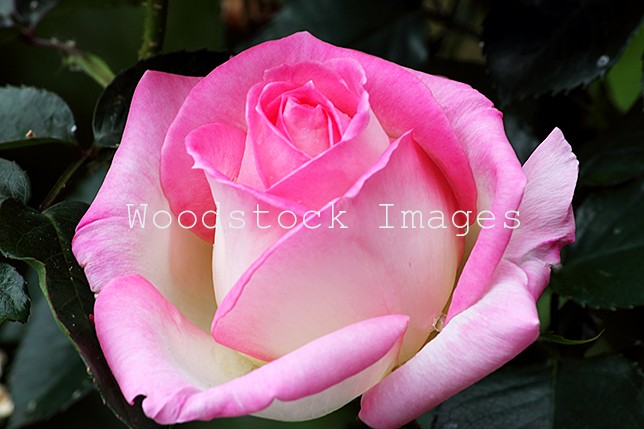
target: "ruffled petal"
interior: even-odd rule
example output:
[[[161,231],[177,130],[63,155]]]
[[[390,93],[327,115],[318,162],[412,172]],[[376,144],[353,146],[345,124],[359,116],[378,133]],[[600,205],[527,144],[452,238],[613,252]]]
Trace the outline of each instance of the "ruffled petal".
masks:
[[[333,411],[374,385],[388,372],[395,361],[408,320],[405,316],[395,315],[367,320],[318,339],[273,362],[257,368],[241,355],[216,343],[210,336],[194,326],[157,292],[155,288],[139,275],[117,278],[106,286],[96,299],[95,320],[98,337],[108,362],[126,399],[131,402],[139,395],[145,396],[142,404],[144,412],[159,423],[166,424],[258,413],[266,417],[293,420],[312,418]]]
[[[504,261],[498,268],[492,281],[492,287],[482,299],[453,318],[449,324],[417,354],[363,396],[360,418],[372,427],[380,429],[400,427],[505,364],[536,339],[539,333],[539,322],[534,298],[527,287],[528,280],[524,272],[514,264]]]
[[[530,289],[536,298],[541,295],[549,280],[550,266],[560,262],[560,251],[563,246],[575,241],[575,226],[571,203],[578,175],[578,162],[560,130],[556,128],[534,152],[523,166],[528,181],[523,198],[518,210],[520,225],[513,233],[504,258],[511,260],[524,269],[528,273]]]
[[[215,309],[211,271],[211,245],[200,240],[186,229],[181,227],[176,216],[171,215],[169,206],[160,185],[159,176],[160,151],[167,130],[188,93],[200,79],[150,71],[144,75],[136,88],[122,140],[111,167],[97,196],[77,228],[72,247],[75,256],[84,269],[93,291],[98,292],[113,278],[130,274],[140,274],[153,281],[157,288],[192,321],[202,328],[209,329]],[[190,215],[183,215],[180,220],[186,227],[194,222]]]

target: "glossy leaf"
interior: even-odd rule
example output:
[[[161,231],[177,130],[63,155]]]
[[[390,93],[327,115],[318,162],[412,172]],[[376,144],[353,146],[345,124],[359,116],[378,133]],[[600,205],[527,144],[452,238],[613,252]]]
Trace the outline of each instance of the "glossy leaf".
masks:
[[[56,141],[73,141],[76,128],[73,115],[69,107],[60,97],[53,93],[45,90],[28,87],[21,87],[7,86],[0,88],[0,149],[6,149]]]
[[[429,55],[428,51],[426,23],[418,1],[360,0],[319,0],[314,2],[307,0],[289,0],[284,5],[251,43],[256,44],[263,41],[280,38],[298,31],[307,30],[317,37],[330,43],[359,50],[376,55],[409,67],[419,68],[424,64]]]
[[[616,62],[633,32],[640,24],[644,10],[644,2],[637,0],[499,0],[494,3],[484,24],[484,50],[492,76],[507,98],[517,98],[566,90],[588,83],[602,75]]]
[[[204,76],[229,58],[228,54],[203,51],[190,53],[186,52],[179,52],[159,55],[137,63],[132,67],[117,75],[112,82],[105,90],[99,99],[94,111],[93,122],[93,129],[95,142],[98,146],[109,147],[116,147],[120,143],[131,101],[136,86],[146,70],[154,70],[183,75],[194,76]]]
[[[636,105],[629,114],[606,133],[594,141],[588,148],[584,147],[580,155],[580,184],[588,186],[606,186],[619,184],[644,175],[644,112],[641,105]]]
[[[15,268],[8,264],[0,262],[0,322],[7,320],[22,322],[26,322],[30,312],[30,301],[25,281]]]
[[[76,225],[87,208],[86,204],[65,202],[58,204],[40,213],[12,199],[6,199],[0,203],[0,223],[12,227],[4,229],[0,237],[0,250],[7,258],[27,261],[38,273],[40,285],[62,330],[74,343],[92,374],[100,392],[117,415],[132,428],[154,428],[159,426],[143,415],[140,408],[130,406],[123,397],[111,373],[100,348],[90,316],[93,311],[94,298],[83,272],[75,260],[71,251],[71,241]]]
[[[537,429],[543,428],[562,429],[572,428],[601,429],[612,427],[623,429],[638,429],[644,419],[644,376],[635,364],[619,356],[608,356],[585,360],[569,360],[517,369],[509,368],[493,374],[441,404],[431,416],[421,418],[422,425],[427,428],[438,429],[512,428]]]
[[[0,199],[7,197],[16,199],[26,203],[30,199],[31,190],[30,183],[27,175],[16,163],[0,158]]]
[[[627,308],[644,304],[644,289],[642,285],[641,266],[644,259],[644,235],[642,235],[642,214],[644,210],[644,179],[639,179],[626,185],[597,192],[588,197],[576,212],[577,232],[577,240],[568,250],[561,270],[555,272],[553,286],[557,292],[582,304],[603,308]]]
[[[15,408],[7,427],[9,429],[17,429],[47,418],[67,408],[93,390],[93,385],[87,373],[86,367],[73,346],[57,326],[45,299],[40,299],[34,306],[33,317],[27,325],[27,329],[14,357],[9,376],[9,389]]]

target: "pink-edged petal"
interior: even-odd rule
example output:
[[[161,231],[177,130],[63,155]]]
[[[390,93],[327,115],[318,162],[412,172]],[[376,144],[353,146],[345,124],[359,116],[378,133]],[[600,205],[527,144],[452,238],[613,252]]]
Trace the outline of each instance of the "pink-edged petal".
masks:
[[[282,119],[285,129],[294,145],[311,157],[313,157],[329,148],[332,135],[329,131],[330,125],[328,115],[321,106],[311,107],[311,106],[299,104],[289,99],[285,104],[284,110],[282,114]]]
[[[517,210],[522,197],[526,179],[519,162],[505,134],[501,113],[495,109],[490,101],[478,92],[467,85],[440,77],[414,72],[417,77],[426,84],[442,108],[467,156],[478,190],[477,209],[478,213],[488,209],[494,214],[495,222],[489,224],[490,228],[480,230],[478,236],[474,233],[468,235],[467,249],[473,245],[456,287],[447,317],[447,321],[480,299],[491,285],[490,280],[506,249],[513,230],[505,227],[506,213]]]
[[[407,220],[407,228],[402,228],[403,222],[400,210],[418,210],[426,216],[433,210],[452,214],[456,204],[444,177],[419,146],[407,134],[391,145],[370,171],[341,199],[324,208],[320,216],[306,216],[308,224],[301,224],[268,249],[244,274],[220,305],[213,324],[213,336],[221,343],[262,360],[270,360],[296,349],[311,340],[361,320],[388,314],[407,314],[411,320],[400,357],[401,362],[413,355],[422,345],[432,330],[432,324],[440,315],[451,293],[462,250],[462,238],[448,221],[445,229],[412,228],[411,215]],[[389,218],[391,228],[387,228],[385,209],[381,204],[391,204]]]
[[[229,176],[218,168],[226,168],[226,160],[221,158],[216,151],[197,140],[189,139],[187,143],[188,151],[193,158],[195,167],[205,172],[214,198],[217,202],[216,234],[213,255],[213,267],[216,302],[221,302],[229,291],[247,269],[267,248],[275,243],[291,229],[301,222],[307,209],[296,203],[255,190],[245,185],[233,182]]]
[[[492,287],[482,299],[453,318],[450,323],[415,356],[387,377],[363,396],[360,418],[370,426],[379,429],[396,428],[410,421],[505,364],[535,340],[539,333],[539,322],[534,298],[527,288],[527,278],[524,272],[514,264],[503,261],[495,273]]]
[[[200,240],[189,231],[179,226],[177,217],[170,218],[170,208],[161,188],[159,178],[160,151],[167,130],[188,93],[200,79],[149,71],[144,75],[136,88],[122,140],[101,189],[77,228],[72,247],[74,254],[85,271],[93,291],[98,292],[111,280],[120,276],[139,273],[152,280],[162,293],[196,324],[209,330],[215,308],[211,275],[211,245]],[[170,219],[172,225],[166,228],[158,228],[153,223],[155,213],[164,210],[156,219],[158,225],[165,226]],[[183,225],[189,225],[194,220],[189,216],[182,216]]]
[[[206,420],[261,412],[266,417],[295,420],[310,418],[327,413],[341,406],[377,383],[388,372],[395,361],[408,320],[405,316],[395,315],[367,320],[315,340],[290,354],[258,368],[241,355],[216,343],[210,336],[194,326],[157,292],[153,286],[140,276],[116,278],[99,294],[95,306],[96,329],[102,349],[126,399],[132,403],[137,396],[144,395],[143,410],[150,417],[163,425],[193,420]]]
[[[560,263],[560,251],[563,246],[575,241],[575,226],[571,203],[578,175],[578,162],[560,130],[556,128],[533,153],[523,167],[528,180],[523,198],[518,210],[520,225],[513,233],[504,258],[511,260],[523,268],[528,272],[530,289],[536,298],[540,295],[548,282],[551,265]]]
[[[341,196],[348,191],[365,172],[377,161],[389,144],[389,139],[373,113],[368,110],[368,103],[365,99],[366,109],[365,114],[359,117],[354,117],[353,124],[359,120],[363,122],[359,131],[355,133],[349,133],[346,138],[339,142],[330,149],[305,164],[269,188],[268,193],[295,201],[308,207],[317,210],[332,200]]]
[[[266,87],[263,81],[250,89],[248,96],[247,121],[249,142],[252,146],[256,162],[256,169],[265,187],[269,187],[276,182],[309,160],[309,156],[294,146],[285,134],[279,131],[266,115],[262,108],[260,102],[265,90],[270,90],[270,87]]]
[[[195,200],[199,201],[203,211],[214,209],[214,203],[208,194],[206,181],[201,171],[189,171],[192,164],[184,145],[185,137],[194,129],[208,123],[225,123],[246,131],[245,118],[245,108],[246,96],[251,87],[262,80],[265,71],[283,64],[294,64],[305,61],[323,62],[346,58],[355,60],[363,67],[366,78],[365,88],[370,95],[373,111],[387,133],[396,138],[414,128],[414,136],[442,171],[455,191],[459,207],[466,210],[475,210],[476,192],[473,176],[467,159],[441,107],[432,97],[423,84],[410,72],[401,69],[398,65],[358,52],[329,45],[306,33],[298,33],[283,39],[268,42],[246,50],[215,69],[191,92],[168,133],[163,151],[161,179],[173,211],[178,213],[194,205]],[[428,118],[419,122],[418,118]]]
[[[200,127],[190,133],[186,139],[186,144],[194,148],[205,157],[207,157],[213,166],[215,168],[226,177],[232,180],[237,180],[241,169],[242,160],[245,149],[245,142],[246,136],[244,132],[239,129],[223,124],[209,124]]]

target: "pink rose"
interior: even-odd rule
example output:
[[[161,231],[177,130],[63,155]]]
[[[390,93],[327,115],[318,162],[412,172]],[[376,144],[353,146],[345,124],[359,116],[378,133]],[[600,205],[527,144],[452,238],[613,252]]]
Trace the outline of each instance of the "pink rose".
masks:
[[[558,263],[560,247],[573,241],[574,222],[570,204],[577,176],[577,161],[559,129],[552,132],[522,168],[506,138],[500,114],[485,97],[464,84],[410,70],[369,55],[329,45],[303,33],[250,48],[199,79],[148,71],[137,87],[121,145],[98,196],[79,225],[72,248],[97,295],[95,307],[96,331],[109,364],[127,400],[144,395],[143,412],[161,424],[252,414],[280,420],[304,420],[327,414],[362,394],[361,419],[373,427],[392,428],[404,424],[503,365],[536,339],[540,330],[535,303],[549,281],[550,265]]]

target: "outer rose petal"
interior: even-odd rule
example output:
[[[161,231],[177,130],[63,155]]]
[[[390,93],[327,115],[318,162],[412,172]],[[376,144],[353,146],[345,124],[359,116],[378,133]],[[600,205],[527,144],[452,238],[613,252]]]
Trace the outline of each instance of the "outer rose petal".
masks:
[[[574,240],[574,225],[570,205],[577,175],[577,163],[561,132],[556,129],[535,151],[524,167],[528,182],[520,208],[522,225],[514,231],[506,252],[497,268],[489,291],[477,302],[454,316],[448,325],[414,357],[363,396],[363,407],[360,416],[364,421],[376,428],[396,427],[418,416],[503,365],[536,339],[539,325],[535,303],[549,279],[549,265],[559,261],[559,249]]]
[[[502,262],[495,275],[492,287],[482,299],[453,318],[449,324],[417,354],[363,396],[360,418],[375,429],[396,428],[415,418],[495,370],[515,356],[537,338],[539,333],[539,321],[533,297],[527,288],[527,277],[523,271],[509,262]]]
[[[540,296],[549,281],[550,266],[560,262],[560,248],[575,241],[575,226],[571,204],[578,173],[578,163],[569,145],[559,129],[555,129],[533,153],[523,167],[528,180],[524,196],[519,207],[521,224],[513,233],[504,258],[513,261],[527,272],[529,279],[529,287],[536,299]]]
[[[434,97],[442,107],[452,126],[469,160],[478,191],[477,211],[490,210],[495,217],[494,227],[481,230],[479,234],[469,233],[466,243],[466,252],[473,245],[454,292],[447,318],[447,323],[453,317],[480,299],[491,285],[490,280],[506,249],[513,229],[504,228],[505,215],[508,211],[517,210],[522,197],[526,179],[519,162],[505,134],[501,113],[493,107],[491,101],[467,85],[440,77],[412,71],[431,90]]]
[[[299,33],[280,40],[267,42],[247,50],[218,67],[200,82],[187,98],[169,131],[163,148],[161,178],[163,187],[175,214],[187,209],[199,212],[213,209],[214,205],[204,176],[201,171],[190,171],[193,162],[184,145],[185,138],[192,130],[208,123],[224,123],[245,131],[245,109],[246,95],[253,84],[261,81],[266,70],[285,64],[293,64],[304,61],[324,61],[345,58],[355,59],[364,68],[367,80],[365,88],[370,95],[371,107],[387,133],[396,138],[413,128],[415,138],[441,170],[455,191],[459,207],[466,210],[475,210],[476,192],[473,176],[467,159],[441,107],[418,79],[410,72],[393,63],[362,53],[329,45],[306,33]],[[196,230],[202,238],[212,239],[212,231]],[[419,116],[430,120],[418,121]]]
[[[295,420],[311,418],[328,413],[348,402],[375,384],[388,372],[395,361],[408,320],[406,316],[394,315],[367,320],[315,340],[290,354],[256,369],[241,355],[216,343],[211,337],[190,323],[141,276],[119,277],[106,286],[96,299],[95,312],[97,334],[107,360],[127,400],[131,402],[139,395],[144,395],[143,408],[147,415],[162,424],[236,416],[259,412],[266,417]]]
[[[403,228],[400,210],[418,210],[426,216],[433,210],[451,214],[456,204],[444,177],[419,146],[407,134],[392,144],[368,173],[341,199],[324,209],[320,218],[308,218],[310,226],[321,225],[314,229],[307,229],[303,224],[286,235],[270,248],[253,264],[220,304],[213,326],[213,336],[221,343],[262,360],[274,359],[318,337],[364,319],[389,314],[408,314],[411,319],[399,362],[411,357],[423,344],[432,330],[432,324],[440,315],[451,293],[462,249],[462,239],[455,228],[438,229],[418,228]],[[383,208],[378,204],[394,204],[389,218],[392,228],[381,228],[386,222]],[[330,219],[342,211],[347,211],[340,219],[347,229]]]
[[[209,329],[215,309],[211,276],[211,246],[195,237],[192,233],[178,226],[176,218],[168,229],[157,228],[152,223],[152,214],[159,210],[170,210],[161,188],[159,177],[160,151],[167,130],[188,93],[200,79],[149,71],[143,76],[136,89],[121,144],[114,157],[114,161],[97,196],[78,226],[73,241],[73,252],[84,269],[93,291],[98,292],[113,278],[130,274],[140,274],[153,281],[157,288],[192,321],[203,328]],[[132,204],[132,213],[142,204],[148,204],[145,229],[136,222],[130,227],[127,204]],[[162,214],[158,219],[159,224],[165,224],[168,218]],[[188,224],[193,221],[187,216],[182,222]]]

